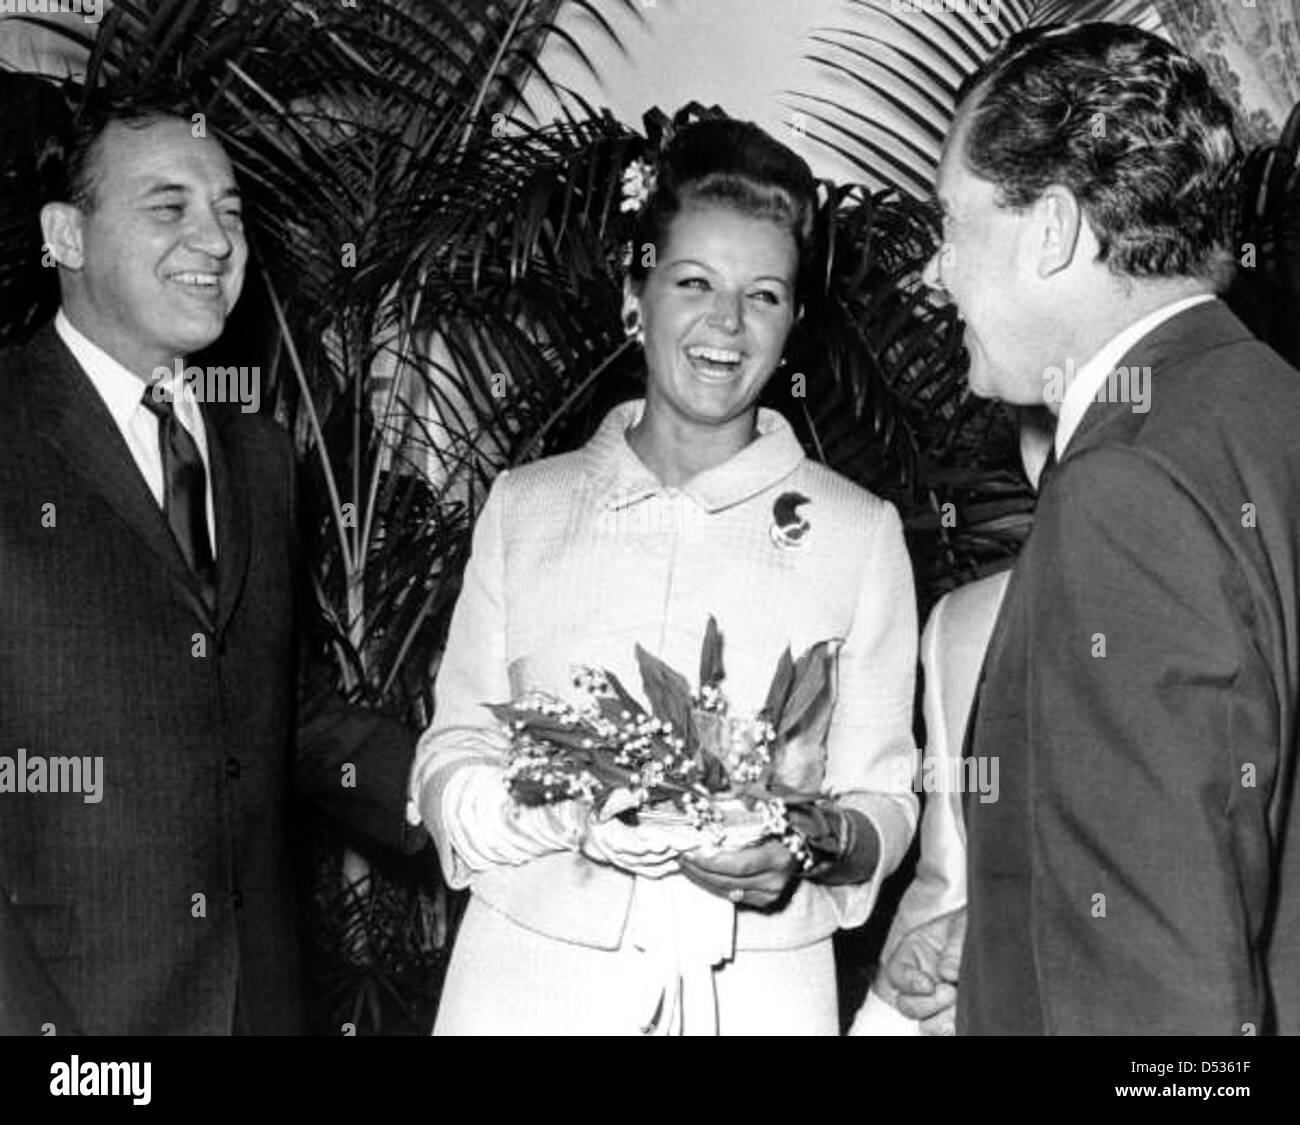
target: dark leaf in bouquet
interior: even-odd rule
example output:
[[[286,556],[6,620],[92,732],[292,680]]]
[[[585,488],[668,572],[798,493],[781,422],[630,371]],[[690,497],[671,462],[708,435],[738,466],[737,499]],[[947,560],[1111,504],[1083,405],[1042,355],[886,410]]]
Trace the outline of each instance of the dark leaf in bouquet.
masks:
[[[603,791],[631,787],[633,771],[614,762],[608,753],[597,752],[590,755],[583,768],[594,777]]]
[[[835,700],[836,688],[835,676],[838,641],[814,644],[796,663],[793,686],[785,710],[777,724],[777,739],[766,776],[771,790],[786,789],[801,793],[818,792],[824,779],[826,759],[825,743]]]
[[[606,670],[604,674],[618,704],[612,716],[602,709],[602,714],[617,721],[619,712],[624,709],[628,711],[635,717],[640,717],[646,714],[645,708],[641,704],[622,684],[616,675]]]
[[[778,781],[772,781],[766,788],[761,796],[778,799],[790,810],[805,808],[825,800],[825,796],[816,790],[800,790]]]
[[[700,795],[700,791],[698,786],[679,783],[671,781],[667,781],[648,789],[647,804],[652,805],[670,802],[680,810],[683,806],[683,798],[688,794]]]
[[[533,806],[569,799],[570,795],[566,779],[579,777],[586,773],[594,781],[598,806],[604,802],[612,791],[632,788],[633,771],[617,764],[609,753],[600,749],[578,748],[564,751],[515,774],[510,783],[511,794],[520,805]],[[543,774],[552,777],[550,781],[542,781]]]
[[[701,764],[701,783],[710,792],[720,792],[726,790],[729,785],[729,776],[722,760],[705,750],[699,749],[696,760]]]
[[[509,782],[509,789],[514,800],[521,805],[532,807],[559,802],[570,798],[567,778],[578,776],[579,770],[563,763],[552,762],[516,774]]]
[[[824,779],[826,762],[825,739],[825,724],[817,724],[779,738],[773,750],[771,762],[765,774],[769,789],[804,793],[818,791]]]
[[[782,714],[793,683],[795,666],[790,649],[787,647],[780,657],[770,685],[766,700],[760,712],[760,716],[775,725]]]
[[[688,752],[694,749],[694,732],[691,722],[691,690],[686,678],[638,644],[635,649],[646,697],[649,701],[654,715],[671,723],[674,735],[686,739]]]
[[[722,656],[722,638],[715,619],[711,614],[708,619],[705,636],[702,647],[699,680],[701,688],[707,685],[718,685],[725,677]]]
[[[721,757],[725,754],[728,725],[724,715],[698,709],[694,709],[691,714],[691,720],[695,740],[694,744],[699,752]]]
[[[483,705],[502,725],[512,727],[515,721],[522,718],[526,720],[532,712],[522,712],[512,704],[497,704],[489,703]]]
[[[613,696],[599,696],[595,701],[598,714],[606,721],[621,725],[626,721],[623,717],[624,712],[636,713],[629,710],[620,700]]]
[[[554,787],[545,785],[539,780],[525,776],[519,776],[511,780],[509,787],[512,798],[520,805],[532,808],[554,803],[564,798],[554,791]]]
[[[820,717],[816,712],[820,709],[829,710],[834,698],[834,676],[836,657],[840,641],[819,641],[798,658],[793,670],[793,683],[784,706],[773,721],[779,736],[815,721]]]
[[[562,723],[556,717],[537,714],[519,715],[525,722],[525,733],[537,741],[545,742],[571,749],[581,749],[584,742],[590,741],[600,745],[600,738],[589,725],[584,723],[574,726]]]

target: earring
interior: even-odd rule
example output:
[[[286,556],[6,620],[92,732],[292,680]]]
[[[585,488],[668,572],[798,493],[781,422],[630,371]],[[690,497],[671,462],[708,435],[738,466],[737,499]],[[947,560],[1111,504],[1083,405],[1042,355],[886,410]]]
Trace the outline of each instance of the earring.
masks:
[[[634,340],[638,343],[644,343],[644,334],[641,326],[639,313],[630,310],[624,317],[624,323],[625,335],[630,339]]]
[[[787,364],[787,359],[783,355],[779,360],[777,366],[778,369],[784,368]]]

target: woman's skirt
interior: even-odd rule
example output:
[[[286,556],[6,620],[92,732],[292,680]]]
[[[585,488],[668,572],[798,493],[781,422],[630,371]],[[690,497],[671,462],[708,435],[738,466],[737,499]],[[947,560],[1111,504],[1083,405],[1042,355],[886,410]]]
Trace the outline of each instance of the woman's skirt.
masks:
[[[661,1014],[664,977],[662,959],[629,946],[610,951],[569,943],[529,930],[472,896],[462,921],[446,979],[433,1034],[438,1035],[646,1035]],[[717,1029],[723,1035],[838,1035],[837,991],[832,941],[828,938],[796,949],[775,951],[737,950],[733,959],[713,969]],[[684,1022],[687,1030],[701,1023],[687,1010]]]

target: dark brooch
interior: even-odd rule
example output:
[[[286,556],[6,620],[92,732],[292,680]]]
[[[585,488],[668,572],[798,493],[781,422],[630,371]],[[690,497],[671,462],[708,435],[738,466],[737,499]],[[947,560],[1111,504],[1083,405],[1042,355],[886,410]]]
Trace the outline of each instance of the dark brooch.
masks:
[[[793,548],[800,546],[805,535],[810,528],[810,523],[799,515],[797,510],[800,506],[809,502],[809,498],[797,492],[784,492],[776,500],[773,507],[773,523],[770,529],[771,538],[778,547]]]

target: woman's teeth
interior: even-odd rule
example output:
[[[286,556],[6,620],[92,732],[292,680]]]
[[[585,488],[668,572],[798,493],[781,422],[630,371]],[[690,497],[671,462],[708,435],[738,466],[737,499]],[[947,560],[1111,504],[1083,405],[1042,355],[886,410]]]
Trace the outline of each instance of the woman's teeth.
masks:
[[[708,374],[724,376],[733,374],[740,365],[743,359],[742,353],[736,350],[703,346],[694,346],[687,349],[687,356],[696,368]]]

